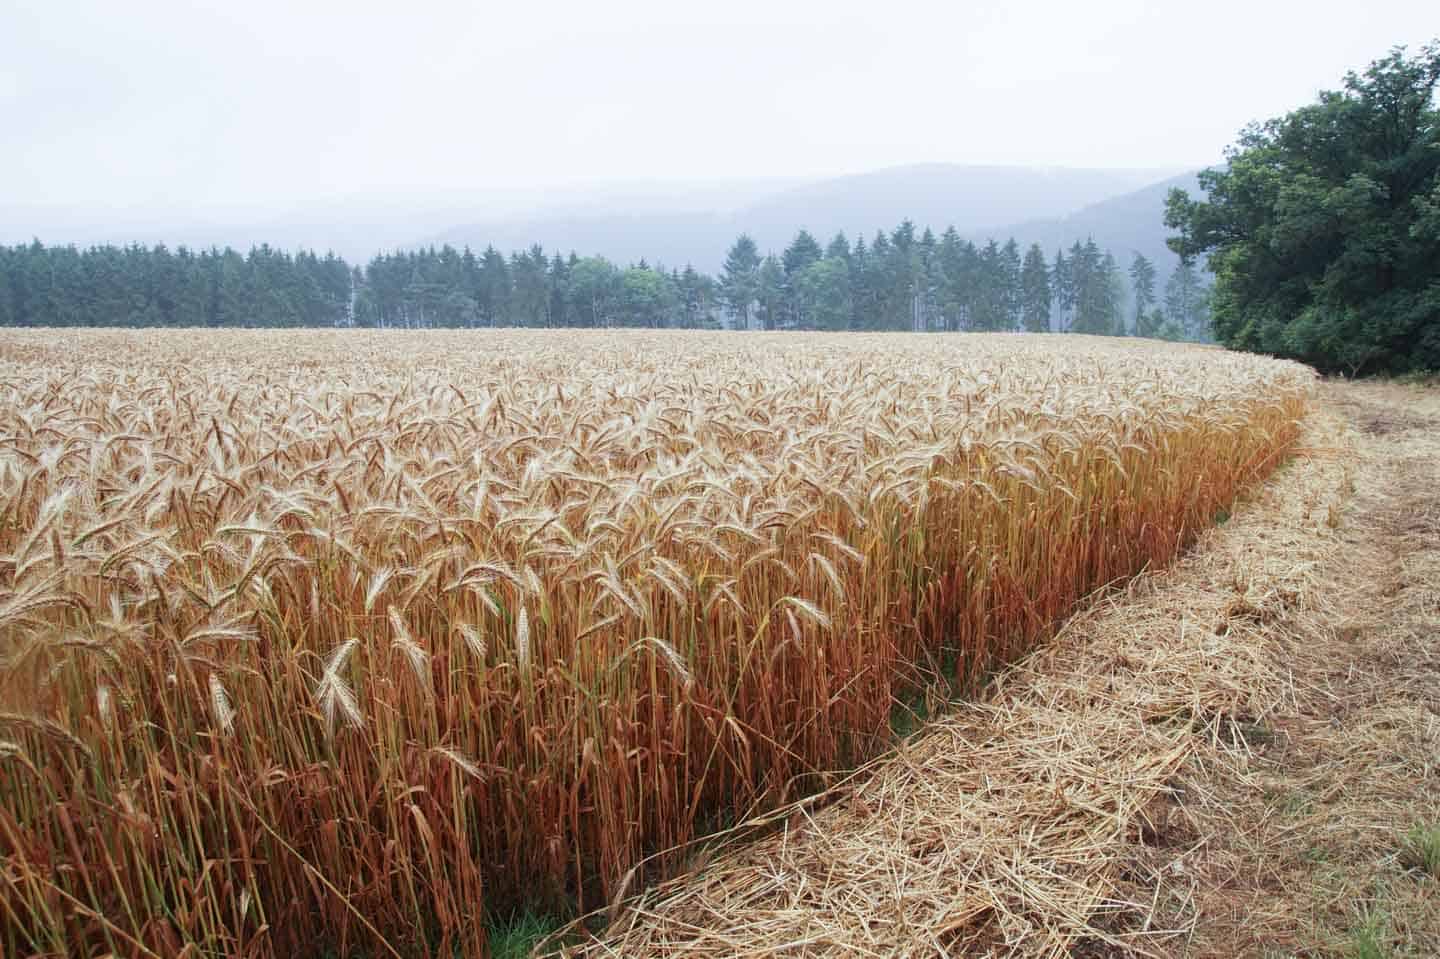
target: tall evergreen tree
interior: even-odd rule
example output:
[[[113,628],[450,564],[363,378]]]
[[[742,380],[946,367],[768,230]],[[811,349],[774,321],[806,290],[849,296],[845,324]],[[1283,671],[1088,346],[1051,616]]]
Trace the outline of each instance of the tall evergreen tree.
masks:
[[[1134,328],[1137,335],[1146,335],[1142,330],[1146,325],[1145,317],[1149,314],[1156,301],[1156,270],[1150,260],[1140,253],[1136,252],[1129,270],[1132,286],[1134,313]]]
[[[1057,248],[1051,271],[1051,284],[1053,300],[1058,317],[1057,328],[1062,332],[1068,332],[1073,324],[1076,301],[1072,261],[1067,261],[1062,250]]]
[[[772,330],[779,328],[784,310],[787,290],[785,275],[781,261],[773,255],[767,255],[763,261],[758,272],[757,297],[759,304],[759,314],[763,329]]]
[[[1024,328],[1030,332],[1049,332],[1052,298],[1049,273],[1042,248],[1036,242],[1027,250],[1021,270],[1022,319]]]
[[[785,275],[789,277],[794,276],[822,258],[823,252],[815,239],[808,231],[800,229],[790,245],[783,252],[781,258]]]
[[[571,326],[570,278],[568,262],[557,252],[551,259],[548,267],[547,286],[549,293],[549,303],[546,326]]]
[[[1113,295],[1113,256],[1108,265],[1102,252],[1091,237],[1082,245],[1078,241],[1071,247],[1070,266],[1071,281],[1074,285],[1075,313],[1071,331],[1078,333],[1110,335],[1116,331],[1115,299]]]
[[[1106,250],[1101,261],[1102,280],[1100,290],[1103,331],[1111,335],[1124,335],[1126,331],[1123,307],[1125,295],[1123,282],[1117,261],[1110,251]]]
[[[511,304],[511,275],[504,256],[492,246],[488,246],[481,257],[479,268],[477,306],[481,323],[491,326],[508,324]]]
[[[858,236],[851,255],[851,280],[853,311],[852,329],[876,329],[875,313],[874,271],[868,246],[863,235]]]
[[[936,256],[939,290],[939,306],[943,328],[949,331],[963,329],[965,300],[964,295],[964,277],[965,269],[964,254],[965,246],[953,225],[945,230],[938,245]]]
[[[760,258],[756,244],[748,234],[741,234],[728,252],[719,282],[719,295],[740,328],[748,328],[752,309],[759,293],[759,280]]]
[[[1017,242],[1012,236],[1001,248],[999,258],[997,279],[1000,284],[999,299],[1002,316],[1000,329],[1009,330],[1017,329],[1021,323],[1023,296],[1021,281],[1022,261]]]
[[[1008,320],[1006,297],[1006,280],[1000,245],[992,237],[978,253],[973,306],[971,312],[971,329],[979,331],[995,331],[1004,329]]]
[[[761,258],[752,240],[742,236],[732,247],[719,283],[689,266],[682,272],[642,259],[625,271],[599,257],[548,255],[539,244],[507,255],[492,246],[479,253],[446,245],[376,255],[361,270],[330,254],[285,251],[262,244],[245,255],[233,250],[142,247],[48,248],[39,243],[0,248],[0,321],[17,325],[294,326],[440,327],[601,325],[718,326],[715,305],[726,306],[739,324],[778,328],[931,330],[1043,328],[1041,314],[1065,298],[1055,279],[1075,273],[1077,328],[1098,331],[1122,296],[1095,279],[1114,272],[1112,259],[1092,244],[1076,245],[1064,271],[1047,272],[1032,248],[1021,261],[1014,239],[979,250],[950,227],[941,237],[908,221],[850,244],[842,232],[824,250],[803,230],[781,256]],[[1182,271],[1166,291],[1181,323],[1196,327],[1192,278]]]
[[[1166,283],[1164,310],[1167,323],[1172,324],[1183,338],[1197,340],[1205,338],[1209,323],[1208,299],[1193,264],[1189,260],[1183,259],[1177,263]]]

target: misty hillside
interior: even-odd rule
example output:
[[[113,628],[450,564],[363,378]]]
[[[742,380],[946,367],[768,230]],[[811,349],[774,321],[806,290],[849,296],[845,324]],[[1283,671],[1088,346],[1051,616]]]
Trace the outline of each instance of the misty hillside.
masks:
[[[1194,174],[1163,180],[1174,171],[1057,169],[921,164],[813,181],[754,180],[639,184],[584,184],[549,190],[484,191],[424,196],[348,196],[326,199],[286,212],[226,209],[174,211],[87,211],[19,205],[0,206],[0,242],[24,243],[35,237],[50,245],[155,244],[196,249],[231,246],[242,251],[264,243],[279,249],[329,250],[359,264],[378,252],[445,244],[482,251],[489,244],[506,253],[540,243],[548,252],[599,254],[620,265],[646,260],[715,273],[738,233],[749,232],[762,253],[782,251],[802,226],[824,242],[842,229],[852,240],[909,219],[940,232],[951,225],[973,240],[1014,236],[1024,245],[1039,241],[1047,253],[1090,235],[1126,263],[1134,249],[1146,253],[1167,273],[1175,258],[1166,250],[1160,217],[1165,193],[1174,184],[1194,189]]]
[[[652,209],[641,213],[599,212],[568,215],[557,211],[543,216],[479,222],[450,228],[419,240],[417,245],[442,244],[511,250],[541,243],[547,250],[599,254],[622,264],[645,258],[676,267],[689,263],[706,272],[717,271],[729,246],[740,232],[750,233],[762,252],[780,252],[802,226],[824,241],[842,229],[850,238],[887,228],[906,218],[939,231],[952,224],[966,235],[1008,230],[1007,224],[1060,220],[1101,202],[1132,193],[1173,171],[1042,169],[925,164],[830,179],[781,190],[729,212],[699,210],[664,213]]]
[[[1123,270],[1138,251],[1155,263],[1163,282],[1178,261],[1178,257],[1165,246],[1165,239],[1169,232],[1162,223],[1165,199],[1170,189],[1178,187],[1196,195],[1201,191],[1194,172],[1151,184],[1141,189],[1095,203],[1066,216],[1041,218],[1011,224],[992,231],[972,231],[968,238],[980,242],[992,237],[1002,241],[1012,235],[1023,248],[1038,242],[1049,258],[1058,250],[1093,236],[1099,247],[1112,251]]]
[[[701,220],[742,207],[813,179],[789,177],[717,180],[589,181],[560,186],[499,189],[481,186],[465,189],[420,189],[321,196],[295,206],[260,204],[244,206],[95,206],[0,202],[0,244],[22,244],[37,238],[47,245],[156,245],[199,249],[232,247],[243,252],[264,243],[276,249],[329,251],[360,264],[377,254],[415,246],[462,223],[539,223],[516,232],[525,238],[512,244],[518,249],[539,241],[549,248],[561,248],[542,232],[552,220],[563,222],[599,218],[611,225],[593,234],[603,241],[615,237],[614,218],[625,224],[632,218],[678,218],[677,231],[684,236],[695,231],[685,225],[696,217]],[[496,239],[471,244],[481,249],[490,242],[510,251]],[[583,241],[574,247],[581,254],[593,252]],[[476,228],[487,235],[500,236],[500,231]],[[592,234],[576,233],[581,242]]]

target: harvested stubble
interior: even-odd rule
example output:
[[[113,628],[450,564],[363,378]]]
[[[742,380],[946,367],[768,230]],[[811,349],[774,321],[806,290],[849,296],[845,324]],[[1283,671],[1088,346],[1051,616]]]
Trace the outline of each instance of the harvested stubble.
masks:
[[[1207,351],[1074,338],[789,336],[634,333],[40,333],[0,335],[0,943],[9,953],[57,952],[294,954],[329,942],[342,951],[485,954],[485,909],[594,907],[628,887],[645,856],[815,787],[884,744],[894,701],[946,673],[963,686],[1048,633],[1081,595],[1171,556],[1291,447],[1312,383],[1300,366]]]

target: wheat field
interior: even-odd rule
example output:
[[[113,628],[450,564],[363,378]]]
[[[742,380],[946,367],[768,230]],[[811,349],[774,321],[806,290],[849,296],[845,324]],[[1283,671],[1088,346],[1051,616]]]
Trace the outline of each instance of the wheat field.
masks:
[[[594,908],[675,866],[665,850],[812,789],[887,746],[897,705],[935,688],[973,689],[991,668],[1045,638],[1080,598],[1147,566],[1164,563],[1291,452],[1313,383],[1301,366],[1199,348],[1075,337],[704,334],[626,331],[365,332],[9,331],[0,333],[0,942],[5,955],[487,955],[487,919],[519,908],[564,913]]]

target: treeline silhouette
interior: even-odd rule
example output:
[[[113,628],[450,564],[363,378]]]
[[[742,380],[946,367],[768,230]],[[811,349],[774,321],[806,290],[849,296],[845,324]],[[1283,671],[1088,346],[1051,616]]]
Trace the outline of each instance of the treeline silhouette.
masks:
[[[361,270],[333,254],[289,253],[263,245],[244,255],[230,248],[195,251],[153,246],[0,246],[0,326],[261,327],[334,326],[427,328],[508,326],[891,330],[1065,331],[1201,339],[1209,335],[1208,295],[1194,267],[1181,262],[1160,289],[1154,263],[1136,253],[1124,271],[1112,254],[1087,239],[1048,258],[1036,244],[1023,253],[1014,240],[976,244],[948,228],[940,237],[907,221],[868,240],[838,234],[824,247],[803,229],[781,253],[764,255],[745,234],[732,245],[718,276],[641,261],[622,267],[598,256],[548,254],[539,245],[506,256],[492,247],[480,253],[448,246],[377,255]]]
[[[350,268],[339,257],[302,252],[294,255],[262,245],[243,255],[231,249],[193,252],[183,247],[172,251],[163,246],[96,246],[81,251],[72,246],[44,246],[37,241],[27,246],[0,247],[0,324],[26,326],[245,327],[333,326],[349,322],[352,277]]]

